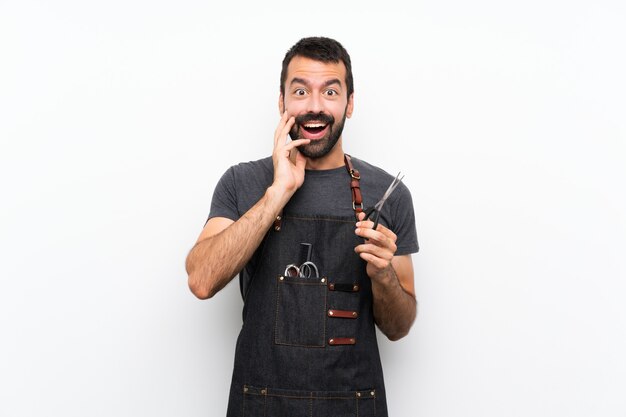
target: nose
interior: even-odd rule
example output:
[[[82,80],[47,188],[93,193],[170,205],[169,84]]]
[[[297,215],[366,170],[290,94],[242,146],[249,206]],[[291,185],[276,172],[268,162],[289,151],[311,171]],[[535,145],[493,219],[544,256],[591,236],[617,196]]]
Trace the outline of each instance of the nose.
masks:
[[[311,113],[318,113],[322,112],[323,109],[322,100],[319,94],[311,94],[311,95],[307,103],[307,111]]]

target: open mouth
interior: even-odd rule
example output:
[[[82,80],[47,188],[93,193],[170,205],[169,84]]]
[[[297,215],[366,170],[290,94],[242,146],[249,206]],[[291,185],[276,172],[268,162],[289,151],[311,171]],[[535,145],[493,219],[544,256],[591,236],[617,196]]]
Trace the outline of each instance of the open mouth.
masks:
[[[304,137],[311,139],[319,138],[318,137],[323,135],[328,126],[328,124],[320,122],[308,122],[301,125],[304,132]]]

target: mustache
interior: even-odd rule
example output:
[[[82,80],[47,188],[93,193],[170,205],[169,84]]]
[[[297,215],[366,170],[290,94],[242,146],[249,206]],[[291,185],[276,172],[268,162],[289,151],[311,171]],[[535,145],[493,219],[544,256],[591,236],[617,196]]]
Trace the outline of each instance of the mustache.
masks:
[[[333,116],[320,112],[318,113],[308,113],[300,115],[295,118],[295,122],[300,125],[313,121],[319,121],[326,124],[333,124],[335,120]]]

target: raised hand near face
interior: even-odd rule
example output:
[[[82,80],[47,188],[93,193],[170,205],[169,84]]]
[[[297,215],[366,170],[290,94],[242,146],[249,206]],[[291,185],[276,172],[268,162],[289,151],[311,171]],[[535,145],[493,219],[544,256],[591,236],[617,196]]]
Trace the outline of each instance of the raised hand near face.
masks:
[[[274,185],[278,186],[283,191],[291,195],[303,184],[305,171],[306,159],[297,149],[298,146],[304,145],[309,143],[310,139],[300,139],[289,141],[288,134],[296,119],[292,115],[291,118],[285,110],[275,131],[273,155],[272,155],[274,170]]]

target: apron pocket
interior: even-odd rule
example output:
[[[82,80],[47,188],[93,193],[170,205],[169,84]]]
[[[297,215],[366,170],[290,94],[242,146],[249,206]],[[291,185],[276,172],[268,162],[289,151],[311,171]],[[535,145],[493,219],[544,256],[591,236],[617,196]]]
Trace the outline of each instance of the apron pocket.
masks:
[[[277,282],[277,296],[275,330],[275,343],[281,345],[325,348],[325,335],[326,303],[327,291],[325,278],[308,278],[279,276]]]
[[[348,391],[304,391],[267,388],[259,388],[251,386],[244,386],[243,405],[243,417],[292,416],[339,417],[376,417],[376,390]]]

